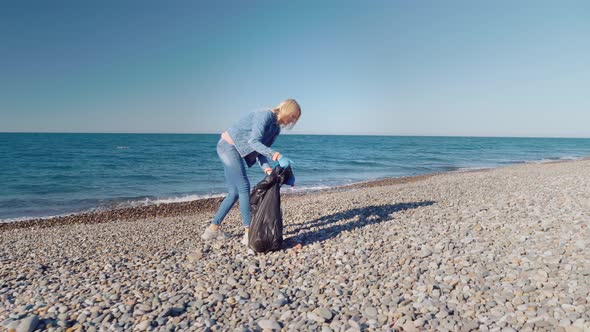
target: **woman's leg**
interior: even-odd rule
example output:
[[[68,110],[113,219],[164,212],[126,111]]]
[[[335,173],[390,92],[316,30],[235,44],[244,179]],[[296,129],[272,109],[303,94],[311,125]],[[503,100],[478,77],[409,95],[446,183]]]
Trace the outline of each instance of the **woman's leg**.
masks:
[[[238,176],[236,176],[236,187],[238,195],[240,211],[242,216],[243,225],[247,231],[250,225],[251,219],[250,194],[250,185],[249,180],[246,174],[246,170],[243,161],[241,164],[241,174]]]
[[[236,187],[231,184],[227,174],[228,173],[227,168],[224,164],[224,169],[226,176],[226,181],[228,185],[228,193],[222,202],[212,221],[213,225],[219,226],[236,201],[238,200],[238,193]]]
[[[236,201],[239,197],[240,209],[242,216],[244,227],[248,227],[250,223],[250,192],[249,194],[250,186],[249,181],[246,174],[246,170],[242,159],[237,151],[233,146],[222,140],[219,141],[217,148],[218,154],[223,164],[225,176],[228,188],[228,194],[221,204],[212,222],[213,225],[220,225],[222,221]]]

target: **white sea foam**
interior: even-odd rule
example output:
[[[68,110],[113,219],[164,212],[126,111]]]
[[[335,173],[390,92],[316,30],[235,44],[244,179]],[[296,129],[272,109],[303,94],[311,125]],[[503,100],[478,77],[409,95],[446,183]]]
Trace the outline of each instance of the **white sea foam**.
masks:
[[[485,170],[492,169],[496,167],[488,166],[481,166],[479,167],[461,167],[456,170],[450,171],[448,172],[453,173],[459,173],[472,171]]]
[[[61,214],[46,216],[34,216],[22,217],[12,218],[0,219],[0,223],[8,223],[24,221],[31,220],[43,220],[50,219],[58,217],[64,217],[72,215],[79,214],[80,213],[69,213],[65,214]]]
[[[225,197],[225,194],[205,194],[201,195],[193,194],[191,195],[180,196],[170,197],[164,197],[150,198],[148,197],[140,199],[132,200],[128,200],[120,202],[115,205],[116,208],[134,207],[145,206],[163,204],[167,204],[193,201],[211,198]]]
[[[583,159],[583,157],[573,156],[562,156],[564,157],[546,159],[536,160],[527,161],[526,163],[539,164],[549,163],[553,162],[562,161],[570,161],[579,160]]]
[[[282,192],[287,193],[296,193],[307,192],[316,191],[333,188],[337,186],[318,185],[314,185],[316,186],[293,186],[295,187],[287,186],[283,186],[281,189]]]
[[[558,161],[557,159],[541,159],[539,160],[533,160],[527,161],[524,163],[533,164],[541,164],[553,162]]]

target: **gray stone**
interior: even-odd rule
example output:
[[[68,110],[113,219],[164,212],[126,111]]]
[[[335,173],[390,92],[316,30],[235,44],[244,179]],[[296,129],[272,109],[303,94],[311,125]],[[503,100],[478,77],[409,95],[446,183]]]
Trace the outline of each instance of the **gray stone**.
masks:
[[[329,321],[333,316],[332,312],[328,309],[324,307],[320,307],[313,311],[319,316],[322,317],[325,321]]]
[[[234,286],[238,284],[238,282],[233,277],[229,277],[226,279],[226,283],[230,286]]]
[[[10,322],[7,322],[6,325],[2,325],[7,329],[5,330],[16,330],[18,327],[20,323],[20,321],[18,320],[12,320],[11,318]]]
[[[83,312],[84,313],[82,313],[77,317],[77,321],[80,323],[84,323],[86,320],[88,316],[87,314]]]
[[[277,307],[281,307],[287,304],[288,304],[289,301],[285,298],[284,297],[280,297],[273,302],[273,306],[279,308]]]
[[[322,323],[325,322],[325,319],[314,312],[307,312],[306,315],[309,320]]]
[[[465,320],[463,323],[462,329],[467,331],[471,331],[476,330],[479,328],[479,324],[478,321],[474,320]]]
[[[418,253],[418,257],[423,258],[425,258],[430,256],[434,253],[429,249],[423,249]]]
[[[280,319],[281,321],[285,321],[290,319],[292,315],[292,311],[290,310],[283,312],[280,317]]]
[[[348,324],[354,329],[356,330],[360,330],[361,329],[361,325],[355,320],[351,318],[351,319],[348,320]]]
[[[372,307],[368,307],[363,311],[363,315],[368,319],[376,319],[378,314],[378,312],[376,308]]]
[[[135,310],[140,310],[144,312],[148,312],[152,311],[152,307],[150,305],[146,304],[140,304],[135,306]]]
[[[31,315],[21,320],[16,331],[19,332],[32,332],[36,327],[39,321],[39,317],[36,315]]]
[[[258,322],[258,326],[263,329],[280,330],[281,328],[281,326],[273,319],[263,319]]]
[[[15,320],[11,318],[8,318],[6,319],[0,323],[0,326],[5,327],[9,325],[10,324],[15,321]]]
[[[149,320],[145,320],[138,324],[137,324],[136,328],[141,331],[145,331],[151,325],[151,321]]]

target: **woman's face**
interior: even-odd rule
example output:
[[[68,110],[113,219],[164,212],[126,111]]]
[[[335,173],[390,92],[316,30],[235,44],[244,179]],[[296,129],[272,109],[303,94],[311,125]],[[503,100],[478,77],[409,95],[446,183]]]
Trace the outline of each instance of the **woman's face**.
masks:
[[[293,114],[289,114],[282,117],[279,120],[278,118],[278,123],[285,126],[289,125],[297,120],[297,115]]]

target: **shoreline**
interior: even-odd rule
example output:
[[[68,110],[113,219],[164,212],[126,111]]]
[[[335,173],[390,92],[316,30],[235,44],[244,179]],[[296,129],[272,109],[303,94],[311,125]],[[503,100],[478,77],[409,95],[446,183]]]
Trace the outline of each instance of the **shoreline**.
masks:
[[[55,216],[32,218],[14,221],[0,222],[0,232],[22,228],[47,228],[65,225],[78,224],[95,224],[116,221],[126,222],[152,218],[166,218],[193,215],[205,212],[215,212],[225,196],[198,199],[181,202],[159,203],[142,206],[119,208],[88,212],[81,212]],[[483,172],[521,165],[532,164],[536,165],[574,162],[584,160],[590,160],[590,156],[577,159],[551,160],[539,162],[524,162],[495,167],[458,170],[428,173],[414,176],[389,177],[346,184],[327,188],[288,193],[283,193],[282,198],[288,200],[290,196],[312,195],[320,193],[346,191],[355,189],[387,186],[422,181],[432,177],[448,174]]]
[[[0,222],[0,232],[23,228],[49,228],[58,226],[78,224],[95,224],[116,221],[126,222],[154,218],[164,218],[188,216],[206,212],[215,212],[218,208],[225,196],[219,197],[206,198],[183,202],[162,203],[143,206],[130,207],[99,211],[75,213],[57,216],[34,218],[5,222]],[[282,200],[288,200],[292,196],[314,195],[322,193],[347,191],[362,188],[378,187],[422,181],[431,177],[452,173],[457,171],[430,173],[421,175],[392,178],[385,178],[365,181],[325,188],[299,192],[285,193],[281,195]],[[463,172],[483,172],[490,169],[476,169]]]

